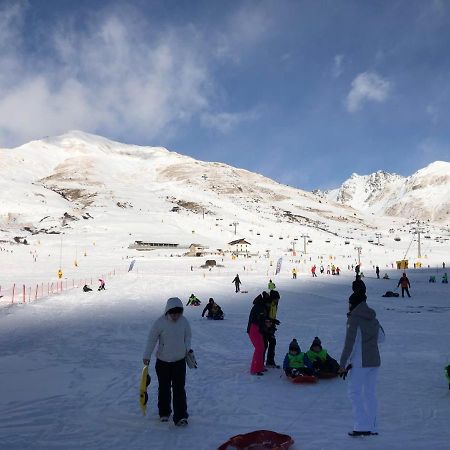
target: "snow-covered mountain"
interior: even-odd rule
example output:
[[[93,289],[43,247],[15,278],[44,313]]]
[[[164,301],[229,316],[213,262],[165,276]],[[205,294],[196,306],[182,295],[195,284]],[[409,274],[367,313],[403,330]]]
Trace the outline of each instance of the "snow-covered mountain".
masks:
[[[328,228],[337,228],[343,224],[365,228],[371,225],[350,208],[337,205],[319,198],[311,193],[286,186],[257,174],[220,163],[204,162],[157,147],[142,147],[114,142],[104,138],[77,131],[73,131],[61,136],[31,142],[17,148],[0,150],[0,165],[4,170],[0,184],[2,201],[0,205],[0,229],[45,233],[60,232],[62,228],[82,230],[86,223],[92,228],[103,226],[115,229],[124,235],[136,235],[136,229],[145,225],[148,235],[183,236],[190,241],[193,226],[205,241],[217,241],[217,230],[230,232],[229,223],[238,220],[247,234],[270,223],[276,224],[280,235],[289,235],[286,225],[303,226],[306,231],[310,228],[329,234]],[[211,221],[215,220],[217,228],[211,228]],[[209,219],[206,227],[205,216]]]
[[[444,227],[448,222],[450,164],[438,162],[406,179],[381,172],[367,177],[352,176],[337,193],[323,197],[278,183],[261,175],[221,163],[200,161],[159,147],[147,147],[123,144],[79,131],[72,131],[61,136],[34,141],[13,149],[0,149],[0,166],[3,170],[0,182],[0,242],[43,241],[56,245],[60,238],[50,236],[58,233],[70,237],[74,247],[86,247],[82,242],[110,241],[112,248],[125,248],[136,240],[187,245],[195,242],[217,249],[226,248],[228,242],[238,238],[245,238],[251,242],[252,251],[261,254],[267,251],[286,252],[289,248],[306,249],[307,239],[318,255],[329,255],[338,251],[350,258],[350,240],[359,245],[375,242],[375,233],[382,234],[394,246],[391,250],[395,255],[402,254],[394,237],[404,236],[410,242],[408,221],[412,218],[431,218],[434,222],[428,224],[427,233],[438,240],[449,232]],[[398,215],[395,220],[383,214]]]
[[[448,222],[450,218],[450,162],[437,161],[406,178],[399,175],[382,171],[362,176],[354,174],[337,189],[332,190],[326,193],[325,198],[351,207],[357,210],[377,214],[401,217],[409,219],[428,220],[439,222]]]

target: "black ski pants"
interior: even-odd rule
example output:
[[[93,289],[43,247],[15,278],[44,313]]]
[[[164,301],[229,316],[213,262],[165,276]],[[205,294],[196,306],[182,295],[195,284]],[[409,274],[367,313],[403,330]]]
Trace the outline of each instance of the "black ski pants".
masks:
[[[411,297],[409,292],[408,287],[402,287],[402,297],[404,297],[404,294],[406,290],[406,292],[408,297]]]
[[[185,389],[186,367],[185,358],[175,362],[167,362],[157,359],[155,367],[159,385],[158,388],[158,401],[159,417],[170,416],[171,412],[171,399],[173,391],[173,419],[175,423],[184,418],[188,419],[186,396]]]
[[[275,365],[275,355],[276,339],[274,335],[270,334],[271,335],[266,335],[262,336],[264,337],[265,352],[267,352],[266,357],[266,365]]]

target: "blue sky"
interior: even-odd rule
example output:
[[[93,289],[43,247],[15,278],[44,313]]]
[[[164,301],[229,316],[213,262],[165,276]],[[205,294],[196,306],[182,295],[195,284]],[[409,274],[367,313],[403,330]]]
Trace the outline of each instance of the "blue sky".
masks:
[[[125,142],[146,145],[160,145],[201,160],[220,161],[266,175],[282,183],[308,190],[336,187],[354,172],[364,175],[381,169],[407,176],[436,160],[450,160],[450,3],[444,0],[368,1],[333,0],[223,1],[207,0],[175,1],[37,0],[0,2],[0,147],[9,147],[76,128]]]

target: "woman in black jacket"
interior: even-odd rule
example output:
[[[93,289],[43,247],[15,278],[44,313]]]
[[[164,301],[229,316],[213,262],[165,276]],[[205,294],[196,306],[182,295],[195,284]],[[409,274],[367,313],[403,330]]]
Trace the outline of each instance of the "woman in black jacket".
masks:
[[[266,316],[266,306],[262,295],[258,295],[253,302],[253,306],[250,312],[248,323],[247,332],[254,347],[254,352],[250,369],[251,374],[260,376],[263,375],[264,367],[264,341],[262,331],[264,329]]]

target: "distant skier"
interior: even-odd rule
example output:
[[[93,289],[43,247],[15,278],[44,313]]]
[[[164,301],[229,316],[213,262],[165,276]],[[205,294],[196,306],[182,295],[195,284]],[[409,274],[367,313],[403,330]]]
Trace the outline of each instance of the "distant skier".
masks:
[[[187,306],[200,306],[201,302],[194,294],[191,294],[186,305]]]
[[[85,292],[89,292],[93,290],[89,287],[89,286],[85,284],[83,287],[83,291]]]
[[[323,274],[324,272],[324,268],[322,264],[320,267],[320,273]]]
[[[357,276],[360,274],[360,266],[358,263],[355,267],[355,272]]]
[[[233,279],[232,283],[236,284],[235,285],[236,291],[234,292],[240,292],[240,285],[242,284],[239,278],[239,277],[238,273],[234,279]]]
[[[313,277],[317,277],[316,272],[316,265],[313,265],[311,269],[311,272]]]
[[[377,279],[381,278],[380,277],[380,270],[378,264],[376,267],[375,273],[376,271]]]
[[[398,283],[397,287],[401,286],[402,292],[402,298],[404,298],[404,295],[405,291],[409,298],[411,297],[408,287],[409,288],[411,287],[410,282],[407,276],[406,275],[404,272]]]
[[[105,290],[105,281],[102,279],[100,279],[98,280],[100,284],[98,288],[98,291]]]
[[[296,268],[293,268],[292,271],[292,275],[293,279],[296,279],[297,277],[297,272]]]

